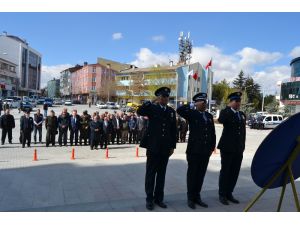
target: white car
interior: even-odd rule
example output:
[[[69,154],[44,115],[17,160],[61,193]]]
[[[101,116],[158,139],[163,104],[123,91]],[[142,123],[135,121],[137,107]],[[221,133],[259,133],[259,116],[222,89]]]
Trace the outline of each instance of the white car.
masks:
[[[277,115],[267,114],[263,116],[262,125],[263,123],[263,128],[274,128],[279,125],[279,124],[283,122],[283,118],[282,115]]]
[[[10,105],[9,106],[9,108],[18,108],[20,104],[19,101],[16,101],[12,99],[6,99],[3,101],[3,105],[6,104]]]
[[[64,104],[67,106],[72,106],[72,101],[70,100],[65,100]]]
[[[104,103],[97,103],[96,106],[97,108],[102,109],[107,109],[107,105]]]

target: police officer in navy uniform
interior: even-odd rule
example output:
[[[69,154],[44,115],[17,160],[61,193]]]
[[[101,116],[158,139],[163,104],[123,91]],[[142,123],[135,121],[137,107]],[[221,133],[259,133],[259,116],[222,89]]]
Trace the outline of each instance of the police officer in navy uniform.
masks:
[[[147,154],[145,185],[145,189],[147,197],[146,200],[146,207],[149,211],[154,209],[154,203],[162,208],[167,208],[167,205],[163,202],[164,196],[164,187],[166,170],[169,158],[173,153],[176,146],[176,114],[175,110],[167,105],[169,100],[170,89],[166,87],[162,87],[155,91],[155,96],[157,96],[157,102],[146,102],[138,108],[137,113],[142,116],[147,116],[149,119],[148,127],[141,142],[140,146],[147,149],[146,156]]]
[[[188,206],[193,209],[196,209],[195,203],[207,209],[208,205],[202,201],[200,194],[203,182],[207,169],[210,157],[215,148],[216,142],[215,128],[214,124],[213,117],[210,113],[206,112],[207,94],[205,93],[197,93],[193,98],[194,104],[183,105],[177,109],[177,113],[182,117],[187,120],[189,124],[190,130],[187,148],[186,152],[188,165],[187,176],[187,188]]]
[[[242,93],[240,92],[234,92],[229,95],[228,98],[230,102],[226,108],[221,111],[218,120],[223,126],[223,130],[218,146],[220,150],[221,154],[221,168],[219,180],[219,199],[222,204],[227,205],[229,204],[228,201],[238,204],[240,202],[233,197],[233,192],[238,178],[243,157],[243,153],[245,148],[246,128],[246,117],[243,112],[239,111]]]

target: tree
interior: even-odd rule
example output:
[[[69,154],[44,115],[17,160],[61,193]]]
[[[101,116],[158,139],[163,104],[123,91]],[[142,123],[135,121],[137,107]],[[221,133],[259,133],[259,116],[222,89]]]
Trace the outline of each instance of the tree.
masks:
[[[237,89],[239,89],[243,91],[245,88],[245,83],[246,79],[243,71],[241,69],[240,73],[239,73],[237,78],[235,78],[235,80],[231,83],[233,83],[233,87]]]
[[[227,97],[231,91],[232,89],[230,87],[229,83],[225,78],[223,81],[217,82],[212,85],[212,99],[216,100],[216,104],[219,105],[226,102]]]

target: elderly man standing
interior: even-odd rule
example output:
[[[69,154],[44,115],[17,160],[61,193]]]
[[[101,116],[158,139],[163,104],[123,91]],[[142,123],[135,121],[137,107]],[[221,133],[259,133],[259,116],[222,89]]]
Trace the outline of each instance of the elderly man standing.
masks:
[[[14,116],[10,114],[10,109],[6,109],[5,112],[5,114],[1,116],[0,123],[0,127],[2,130],[2,136],[1,141],[2,145],[4,145],[7,133],[8,135],[8,140],[11,145],[12,143],[12,129],[15,128],[15,121]]]

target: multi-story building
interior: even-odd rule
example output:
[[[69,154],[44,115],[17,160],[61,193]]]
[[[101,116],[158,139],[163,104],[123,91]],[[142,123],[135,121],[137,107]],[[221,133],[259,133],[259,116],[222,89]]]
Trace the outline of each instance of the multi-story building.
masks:
[[[174,104],[181,102],[191,101],[191,97],[198,92],[207,92],[207,81],[205,71],[200,63],[196,63],[189,65],[173,65],[172,63],[168,66],[159,66],[147,68],[139,68],[133,67],[130,69],[119,72],[116,77],[116,93],[119,103],[124,104],[129,102],[138,103],[138,104],[145,100],[152,100],[156,89],[163,86],[167,86],[171,89],[170,98],[170,102]]]
[[[41,73],[41,67],[42,57],[40,53],[31,47],[29,45],[27,41],[15,36],[4,33],[0,37],[0,54],[3,59],[8,61],[16,65],[16,74],[20,81],[17,88],[18,95],[31,95],[35,94],[40,93]]]
[[[60,96],[60,79],[56,79],[54,78],[53,80],[49,80],[47,83],[47,94],[49,98],[61,97]]]
[[[16,95],[18,80],[16,72],[16,67],[17,65],[4,59],[0,58],[0,97],[8,97]]]
[[[291,68],[291,76],[288,82],[285,82],[281,83],[281,94],[280,99],[284,105],[287,105],[290,109],[291,113],[295,113],[300,112],[300,57],[293,59],[290,64]]]
[[[60,93],[61,97],[66,98],[71,98],[72,94],[72,80],[71,78],[73,73],[78,70],[82,68],[83,67],[79,65],[75,65],[77,66],[66,69],[61,72],[60,73]]]
[[[109,65],[105,66],[98,64],[89,64],[85,62],[82,68],[77,70],[73,73],[71,77],[72,83],[72,98],[79,100],[83,102],[87,102],[87,99],[91,99],[94,104],[98,100],[109,101],[115,98],[115,83],[114,81],[116,72],[112,69]]]

